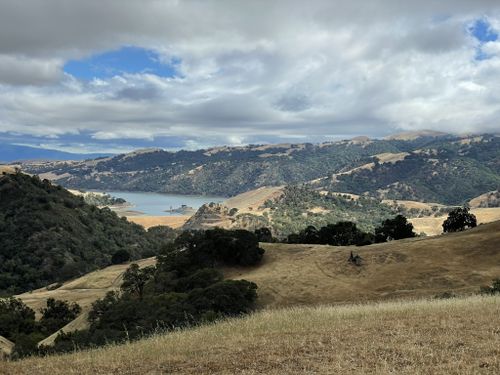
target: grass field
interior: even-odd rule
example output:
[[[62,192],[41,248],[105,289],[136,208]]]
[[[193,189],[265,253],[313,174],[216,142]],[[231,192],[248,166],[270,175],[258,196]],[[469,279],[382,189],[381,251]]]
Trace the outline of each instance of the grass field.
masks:
[[[479,226],[475,229],[459,233],[421,239],[419,238],[361,247],[336,247],[313,245],[263,244],[266,251],[262,264],[252,269],[225,269],[226,276],[232,278],[241,278],[256,282],[259,287],[259,301],[264,306],[276,307],[330,303],[343,303],[367,301],[377,301],[398,298],[413,298],[433,296],[449,291],[459,294],[466,294],[477,291],[480,285],[489,284],[493,278],[500,277],[500,221]],[[360,268],[347,262],[351,250],[363,258],[363,264]]]
[[[2,363],[0,374],[194,374],[390,374],[499,374],[500,367],[500,297],[474,297],[462,299],[406,301],[364,305],[290,308],[282,310],[266,310],[244,318],[224,321],[211,325],[152,337],[138,342],[63,355]]]

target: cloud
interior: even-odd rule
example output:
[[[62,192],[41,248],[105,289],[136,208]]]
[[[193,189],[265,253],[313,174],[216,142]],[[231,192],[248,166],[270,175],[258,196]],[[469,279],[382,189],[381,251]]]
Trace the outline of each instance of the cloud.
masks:
[[[402,2],[394,0],[337,2],[327,1],[170,1],[94,1],[63,3],[55,0],[0,1],[0,132],[27,134],[36,137],[73,138],[83,134],[101,142],[131,142],[175,139],[187,146],[226,143],[265,142],[279,140],[317,140],[363,134],[381,136],[401,129],[432,128],[453,132],[499,131],[500,48],[497,41],[487,37],[500,30],[500,4],[496,1],[476,0]],[[76,70],[62,71],[69,61],[96,61],[96,56],[111,56],[125,45],[151,52],[166,68],[174,61],[177,74],[162,76],[146,69],[119,69],[106,59],[98,62],[110,64],[112,74],[103,74],[81,80]],[[477,25],[484,30],[478,35]]]
[[[4,55],[0,54],[0,82],[13,85],[40,85],[53,83],[61,79],[62,75],[61,68],[63,61],[57,58],[47,59],[28,58],[23,56],[11,55]]]

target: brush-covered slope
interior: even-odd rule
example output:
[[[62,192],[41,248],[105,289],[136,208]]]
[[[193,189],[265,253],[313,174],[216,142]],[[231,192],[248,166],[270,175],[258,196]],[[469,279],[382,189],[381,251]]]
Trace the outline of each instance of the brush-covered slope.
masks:
[[[35,289],[52,283],[64,281],[110,264],[111,256],[119,249],[126,249],[134,259],[141,258],[155,254],[161,240],[138,225],[127,222],[108,209],[101,209],[85,204],[82,198],[74,195],[59,186],[54,186],[48,181],[18,173],[0,175],[0,294],[12,294],[17,292]]]
[[[479,291],[479,286],[489,284],[493,278],[500,276],[500,222],[493,222],[465,232],[450,234],[429,238],[404,240],[362,247],[335,247],[315,245],[263,244],[266,253],[260,266],[250,270],[227,269],[225,275],[231,278],[240,278],[254,282],[259,286],[259,301],[262,306],[285,306],[368,301],[398,298],[411,298],[423,296],[434,296],[449,291],[460,294]],[[351,251],[362,256],[362,267],[353,265],[347,261]]]
[[[500,370],[500,352],[497,326],[500,297],[471,297],[464,299],[428,300],[334,307],[296,308],[262,312],[240,319],[233,319],[207,326],[154,336],[138,342],[69,354],[1,363],[0,374],[38,374],[42,375],[75,374],[87,375],[106,374],[275,374],[445,374],[498,374]]]
[[[319,192],[307,186],[287,186],[285,187],[272,187],[262,188],[241,194],[228,200],[222,204],[205,204],[184,224],[183,229],[208,229],[217,226],[225,228],[239,228],[252,231],[264,227],[270,228],[274,236],[284,238],[293,233],[297,233],[311,225],[319,228],[328,224],[343,221],[353,221],[362,229],[371,231],[384,220],[395,215],[396,211],[376,198],[364,197],[353,198],[349,195],[325,192]]]

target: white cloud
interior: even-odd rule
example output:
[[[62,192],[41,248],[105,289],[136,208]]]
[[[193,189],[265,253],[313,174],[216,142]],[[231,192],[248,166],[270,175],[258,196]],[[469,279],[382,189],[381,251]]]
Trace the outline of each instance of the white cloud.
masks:
[[[162,136],[185,137],[188,147],[206,142],[235,143],[281,138],[296,139],[319,139],[323,136],[366,134],[372,136],[383,135],[400,129],[433,128],[451,132],[500,130],[500,59],[498,42],[485,43],[481,48],[491,59],[475,61],[478,43],[466,30],[479,17],[487,17],[493,28],[500,24],[500,5],[497,1],[477,0],[403,2],[392,0],[337,2],[325,1],[99,1],[71,2],[63,6],[56,0],[0,1],[0,101],[0,132],[15,132],[41,136],[61,136],[86,132],[98,140],[145,139]],[[135,45],[156,50],[165,62],[174,57],[181,59],[179,78],[163,78],[147,74],[126,75],[83,83],[61,72],[64,61],[119,47],[121,45]]]

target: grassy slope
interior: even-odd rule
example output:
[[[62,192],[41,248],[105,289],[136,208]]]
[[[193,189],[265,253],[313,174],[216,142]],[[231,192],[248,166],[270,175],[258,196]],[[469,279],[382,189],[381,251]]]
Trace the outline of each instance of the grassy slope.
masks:
[[[495,374],[500,372],[500,335],[498,329],[500,306],[500,297],[470,297],[465,299],[396,302],[358,306],[299,308],[261,312],[242,319],[234,319],[203,327],[157,336],[134,343],[71,354],[42,358],[34,358],[12,363],[4,363],[0,368],[0,374],[109,374],[113,373],[142,374],[176,373],[183,374],[309,374],[313,373],[428,374],[469,374],[474,373]]]
[[[68,281],[58,288],[53,290],[46,288],[42,288],[21,294],[16,296],[39,314],[40,308],[45,307],[45,303],[48,298],[53,298],[77,303],[85,310],[89,309],[92,303],[97,299],[104,297],[108,291],[119,289],[122,282],[122,275],[131,263],[126,264],[114,265],[103,269],[92,272],[74,280]],[[153,257],[134,262],[143,267],[154,264],[155,260]]]
[[[262,265],[253,269],[229,269],[225,271],[227,277],[245,279],[258,283],[260,301],[263,305],[275,307],[279,306],[308,305],[322,303],[339,303],[382,300],[395,298],[429,296],[451,290],[461,294],[477,291],[479,286],[489,284],[494,277],[500,276],[500,222],[494,222],[465,232],[424,239],[414,239],[361,247],[335,247],[312,245],[264,244],[266,251]],[[364,260],[364,265],[360,267],[353,266],[347,262],[351,250],[360,255]]]

